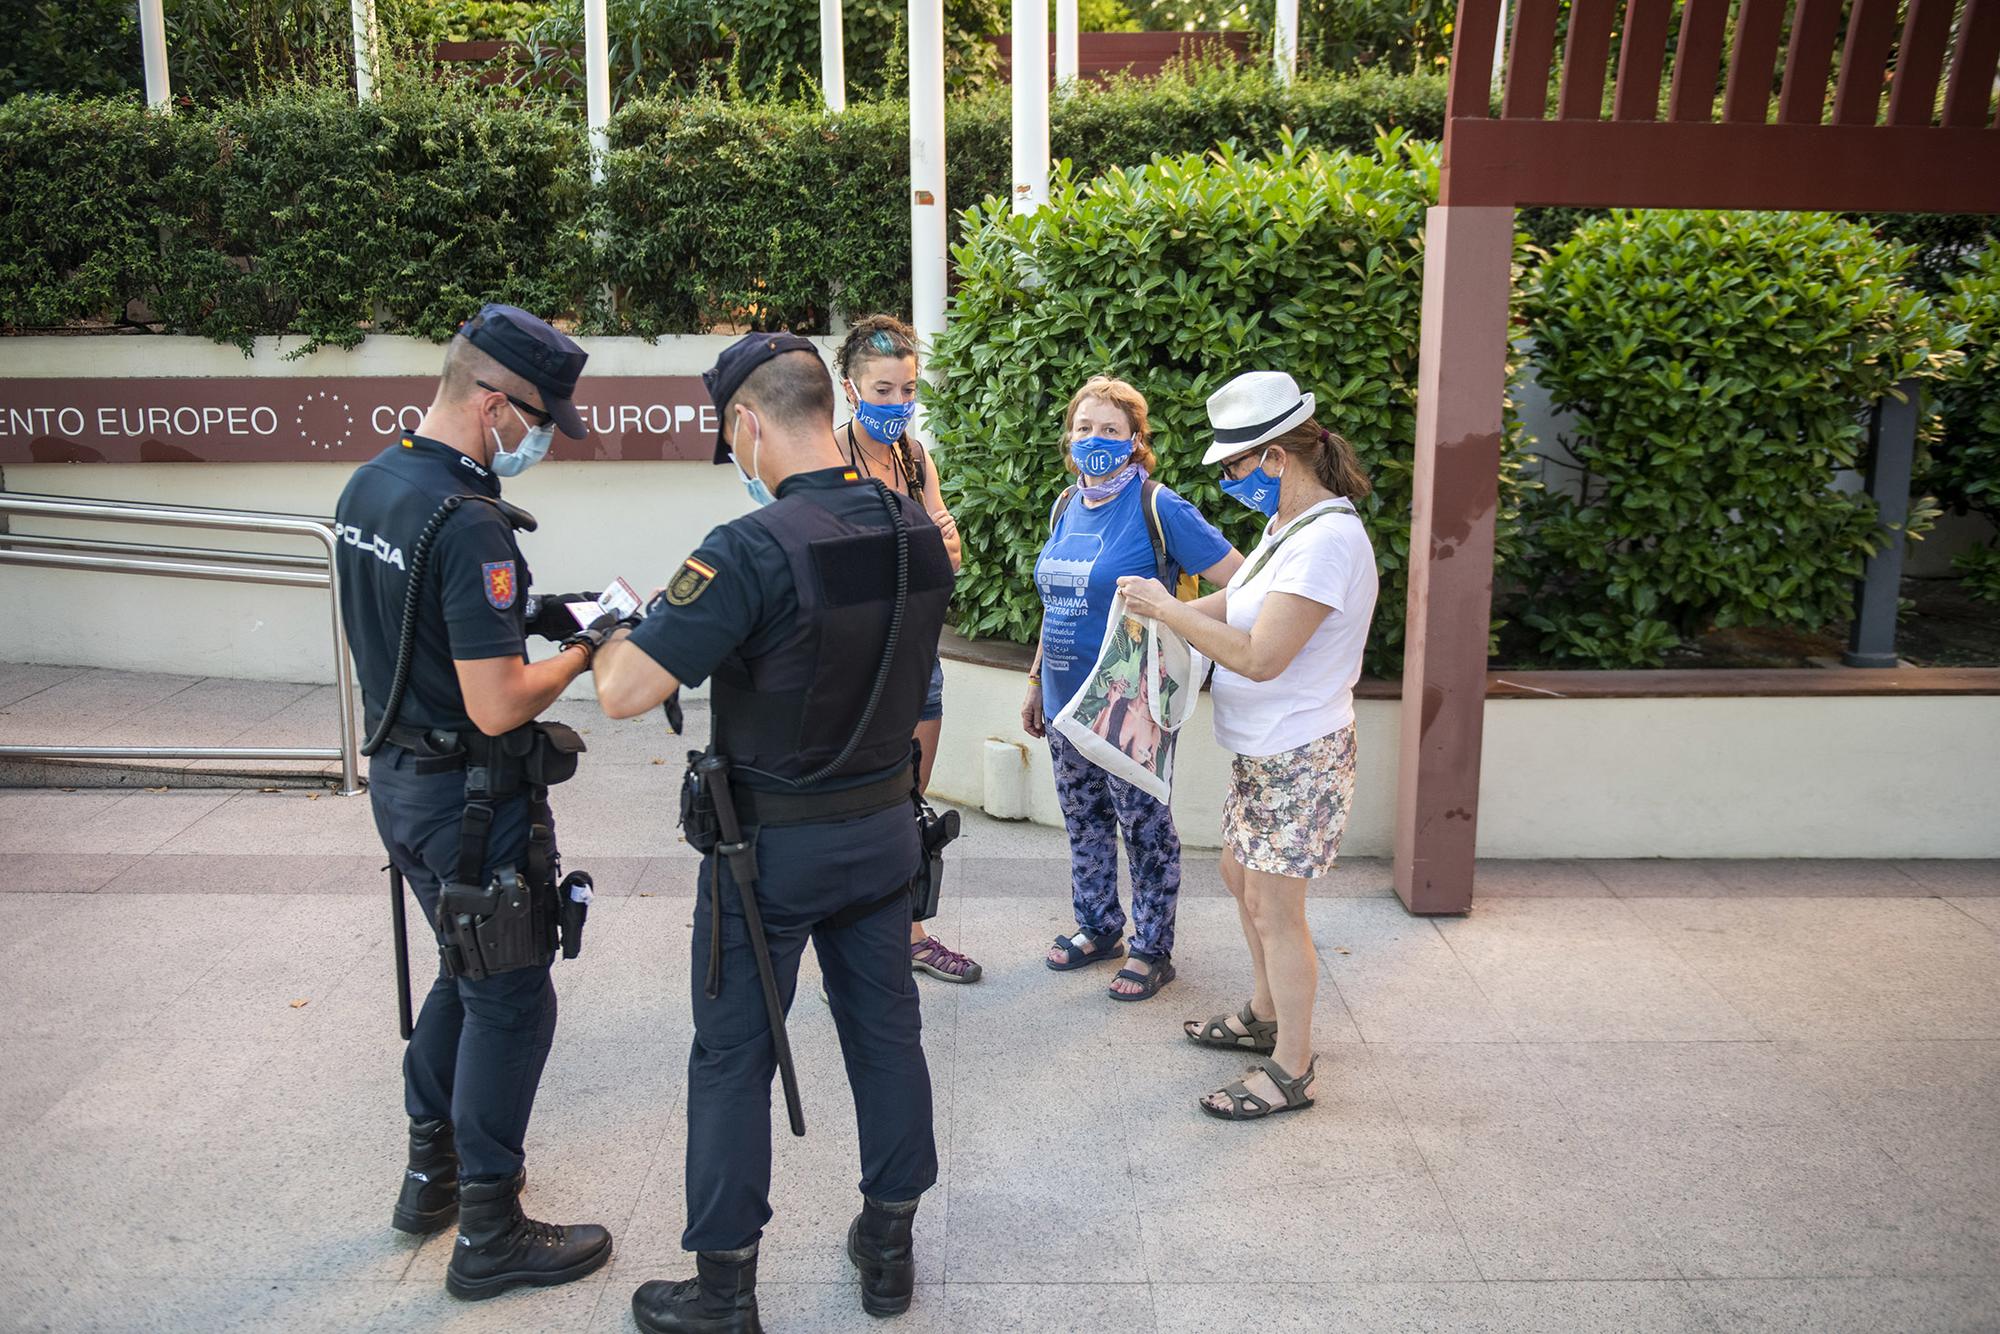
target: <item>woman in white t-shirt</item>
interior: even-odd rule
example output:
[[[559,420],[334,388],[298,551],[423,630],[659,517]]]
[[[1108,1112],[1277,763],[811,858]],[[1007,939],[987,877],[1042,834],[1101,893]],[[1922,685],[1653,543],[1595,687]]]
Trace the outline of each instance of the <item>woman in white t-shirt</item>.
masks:
[[[1315,1070],[1310,1026],[1319,968],[1305,914],[1307,882],[1332,868],[1354,789],[1354,687],[1379,587],[1372,546],[1354,507],[1371,489],[1350,444],[1314,421],[1315,400],[1281,372],[1252,372],[1232,380],[1207,401],[1215,441],[1203,461],[1223,466],[1223,490],[1269,518],[1263,538],[1222,591],[1191,603],[1179,603],[1157,581],[1128,577],[1119,584],[1133,613],[1159,620],[1217,663],[1212,689],[1216,739],[1235,756],[1223,820],[1223,877],[1238,906],[1255,973],[1253,996],[1238,1012],[1183,1025],[1188,1038],[1202,1045],[1267,1054],[1240,1080],[1199,1100],[1203,1110],[1224,1119],[1247,1120],[1311,1105]]]

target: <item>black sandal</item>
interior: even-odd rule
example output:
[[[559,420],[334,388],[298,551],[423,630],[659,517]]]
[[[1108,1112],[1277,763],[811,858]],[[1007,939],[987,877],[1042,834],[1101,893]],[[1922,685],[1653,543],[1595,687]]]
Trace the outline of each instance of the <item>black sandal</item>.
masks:
[[[1065,959],[1061,962],[1044,957],[1045,965],[1051,970],[1066,971],[1124,957],[1126,953],[1121,932],[1107,932],[1100,935],[1080,930],[1073,936],[1057,936],[1052,945],[1065,951]],[[1085,951],[1078,940],[1087,941],[1092,949]]]
[[[1107,990],[1112,1000],[1124,1002],[1135,1002],[1150,999],[1163,987],[1175,979],[1177,973],[1170,960],[1166,956],[1148,957],[1134,952],[1133,957],[1152,964],[1149,972],[1141,973],[1129,968],[1119,970],[1115,977],[1141,984],[1142,990],[1130,993],[1122,992],[1113,987]]]
[[[1260,1059],[1246,1075],[1260,1069],[1271,1079],[1286,1101],[1281,1105],[1275,1105],[1250,1092],[1244,1079],[1218,1090],[1231,1100],[1232,1106],[1228,1111],[1217,1110],[1205,1099],[1198,1100],[1198,1106],[1209,1115],[1223,1120],[1244,1121],[1310,1107],[1315,1101],[1303,1091],[1314,1080],[1317,1060],[1315,1055],[1302,1075],[1291,1077],[1273,1059]]]

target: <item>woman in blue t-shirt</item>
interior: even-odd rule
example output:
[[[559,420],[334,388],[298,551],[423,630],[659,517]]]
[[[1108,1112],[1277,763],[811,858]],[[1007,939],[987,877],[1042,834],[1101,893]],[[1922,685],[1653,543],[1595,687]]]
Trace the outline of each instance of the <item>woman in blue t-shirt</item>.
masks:
[[[1077,933],[1057,937],[1045,960],[1049,969],[1067,970],[1126,956],[1126,915],[1117,894],[1116,845],[1122,829],[1133,893],[1130,961],[1110,985],[1112,999],[1132,1002],[1149,998],[1176,975],[1170,959],[1180,878],[1180,845],[1169,807],[1091,763],[1045,722],[1071,700],[1095,664],[1120,576],[1158,574],[1144,486],[1154,466],[1145,397],[1126,381],[1098,375],[1072,398],[1065,416],[1065,467],[1079,479],[1059,500],[1034,574],[1045,612],[1021,720],[1029,735],[1047,738],[1072,855],[1072,891]],[[1156,510],[1171,573],[1186,571],[1223,585],[1244,559],[1193,506],[1170,490],[1158,488]]]

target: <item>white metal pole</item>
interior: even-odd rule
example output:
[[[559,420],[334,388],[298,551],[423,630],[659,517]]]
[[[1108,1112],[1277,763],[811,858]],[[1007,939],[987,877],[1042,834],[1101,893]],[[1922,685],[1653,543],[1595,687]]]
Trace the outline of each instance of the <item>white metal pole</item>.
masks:
[[[1492,85],[1497,88],[1501,85],[1504,77],[1506,44],[1508,39],[1511,6],[1508,0],[1501,0],[1500,14],[1495,36],[1491,76]]]
[[[1032,212],[1047,204],[1050,156],[1047,0],[1012,0],[1012,116],[1013,208],[1016,213]]]
[[[350,5],[354,58],[356,92],[359,100],[370,100],[374,95],[378,46],[378,33],[374,0],[351,0]]]
[[[171,111],[171,97],[164,24],[163,0],[140,0],[139,10],[146,93],[149,106],[160,111]]]
[[[1056,0],[1055,84],[1059,95],[1067,95],[1079,76],[1079,60],[1078,56],[1079,32],[1078,0]]]
[[[1298,0],[1277,0],[1276,7],[1274,37],[1274,56],[1277,77],[1281,84],[1290,84],[1295,77],[1297,65],[1298,11]]]
[[[608,36],[606,0],[584,0],[587,112],[593,181],[601,181],[603,177],[603,160],[608,150],[608,122],[610,115]]]
[[[845,110],[844,41],[842,0],[820,0],[821,81],[824,100],[828,112],[839,113]]]
[[[943,0],[909,0],[910,145],[913,324],[920,340],[930,347],[945,328],[947,273],[947,222],[944,70],[943,55]]]

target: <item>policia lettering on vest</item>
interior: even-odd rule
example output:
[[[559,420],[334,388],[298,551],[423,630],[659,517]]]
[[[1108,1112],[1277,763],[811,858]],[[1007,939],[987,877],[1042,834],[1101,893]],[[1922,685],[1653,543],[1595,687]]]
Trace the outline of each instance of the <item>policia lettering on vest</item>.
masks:
[[[519,1203],[527,1126],[557,1018],[550,962],[578,954],[591,883],[583,871],[563,877],[548,795],[574,772],[583,744],[571,729],[535,719],[584,670],[615,622],[579,631],[566,603],[595,600],[593,593],[535,597],[515,533],[536,528],[532,516],[500,498],[500,477],[515,475],[547,453],[554,430],[578,440],[586,434],[571,397],[587,356],[576,344],[525,310],[487,305],[450,342],[437,394],[418,428],[356,471],[339,498],[341,613],[363,687],[371,807],[390,862],[402,1013],[409,1162],[391,1220],[399,1230],[423,1235],[459,1223],[445,1284],[460,1298],[485,1298],[521,1284],[552,1285],[585,1276],[610,1259],[612,1239],[601,1226],[553,1226],[526,1218]],[[407,880],[437,936],[441,969],[413,1025],[409,1015],[403,888]],[[556,656],[531,665],[524,654],[528,634],[562,641]]]
[[[734,463],[760,509],[716,529],[673,574],[637,627],[611,635],[594,674],[600,703],[613,718],[635,717],[672,698],[681,685],[712,681],[713,746],[692,759],[682,805],[690,844],[704,852],[695,905],[684,1249],[696,1252],[695,1279],[644,1283],[632,1298],[638,1326],[655,1334],[743,1334],[760,1329],[754,1292],[758,1242],[769,1217],[771,1078],[782,1070],[794,1133],[805,1125],[782,1031],[805,943],[811,939],[824,973],[858,1116],[863,1201],[846,1239],[869,1314],[907,1310],[913,1287],[912,1223],[920,1196],[937,1178],[931,1092],[907,942],[913,902],[935,891],[935,853],[954,830],[916,800],[911,738],[926,692],[953,577],[943,540],[921,506],[851,468],[834,441],[832,382],[813,344],[789,334],[751,334],[732,345],[703,377],[721,418],[713,461]]]

